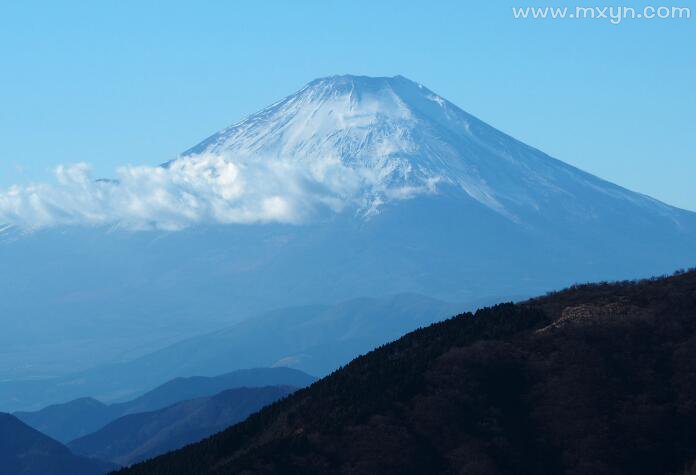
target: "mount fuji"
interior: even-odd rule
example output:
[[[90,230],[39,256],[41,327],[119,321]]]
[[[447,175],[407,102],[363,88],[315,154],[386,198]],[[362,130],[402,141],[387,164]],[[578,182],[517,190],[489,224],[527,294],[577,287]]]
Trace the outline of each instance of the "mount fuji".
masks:
[[[315,182],[330,186],[330,181],[316,176],[336,164],[343,165],[341,171],[360,183],[357,199],[366,215],[376,214],[384,203],[421,195],[460,194],[459,199],[470,199],[514,223],[528,225],[562,221],[593,224],[628,213],[654,223],[680,229],[688,222],[693,226],[693,215],[663,204],[646,196],[634,193],[576,169],[520,142],[489,126],[423,86],[401,76],[386,78],[336,76],[313,81],[297,93],[242,121],[217,133],[184,153],[180,161],[194,160],[201,156],[223,156],[244,164],[290,159],[295,166],[307,167],[314,172]],[[604,224],[613,229],[621,224],[610,222]]]
[[[314,237],[327,233],[322,242],[300,258],[304,261],[328,248],[327,263],[347,253],[339,262],[351,262],[331,282],[341,281],[339,295],[348,287],[361,287],[360,293],[410,291],[461,302],[484,295],[508,295],[552,288],[579,280],[631,277],[659,272],[693,264],[696,254],[696,214],[673,207],[601,179],[555,159],[491,127],[420,84],[400,76],[377,78],[347,75],[314,80],[296,93],[195,145],[165,167],[202,167],[211,156],[235,164],[242,170],[282,163],[282,170],[303,170],[303,207],[286,201],[285,208],[303,210],[290,214],[317,228]],[[336,267],[326,266],[319,274],[332,275]]]
[[[401,293],[418,294],[466,306],[490,299],[517,298],[583,281],[634,278],[663,273],[696,264],[696,213],[681,210],[603,180],[553,158],[489,126],[423,86],[400,76],[389,78],[337,76],[315,80],[296,93],[219,132],[153,171],[158,188],[135,206],[123,197],[138,195],[127,179],[80,182],[80,189],[88,197],[45,206],[53,224],[28,231],[22,230],[17,213],[0,215],[10,226],[0,233],[0,313],[6,321],[1,343],[6,350],[0,376],[44,376],[64,372],[69,361],[86,360],[85,367],[108,360],[133,358],[181,338],[211,330],[274,308],[310,304],[332,304],[360,297],[381,297]],[[16,356],[28,341],[40,357]],[[51,352],[64,355],[65,361],[44,357]]]

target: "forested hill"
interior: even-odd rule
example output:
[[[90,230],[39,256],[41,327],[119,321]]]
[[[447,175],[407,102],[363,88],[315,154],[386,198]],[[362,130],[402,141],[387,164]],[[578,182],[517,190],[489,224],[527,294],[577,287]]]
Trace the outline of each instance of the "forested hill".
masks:
[[[409,334],[356,360],[328,377],[215,436],[125,471],[131,474],[254,473],[312,474],[331,473],[480,473],[681,473],[696,460],[696,276],[695,270],[664,278],[635,282],[579,286],[520,304],[504,304],[456,317]]]

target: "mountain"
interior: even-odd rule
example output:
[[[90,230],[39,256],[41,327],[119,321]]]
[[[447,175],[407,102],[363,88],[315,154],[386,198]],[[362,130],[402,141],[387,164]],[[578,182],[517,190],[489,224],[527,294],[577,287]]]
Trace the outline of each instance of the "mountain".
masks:
[[[629,473],[634,474],[679,473],[696,460],[696,312],[696,270],[664,278],[635,282],[604,283],[578,286],[519,304],[503,304],[458,316],[407,335],[358,359],[326,378],[213,437],[121,472],[125,474],[243,473],[248,474],[295,473],[309,474],[434,473]]]
[[[283,387],[244,388],[230,389],[211,397],[195,399],[178,403],[157,411],[137,413],[121,417],[94,433],[70,442],[68,445],[75,453],[103,460],[108,460],[124,466],[150,458],[201,440],[247,418],[251,414],[272,403],[292,393],[296,388]]]
[[[129,414],[162,408],[185,400],[215,395],[225,390],[243,388],[256,388],[274,386],[300,388],[308,386],[317,380],[316,378],[296,369],[284,367],[242,369],[211,377],[204,376],[184,377],[178,377],[128,402],[112,404],[123,414]]]
[[[403,77],[381,78],[338,76],[315,80],[299,91],[213,136],[161,167],[132,169],[120,180],[93,182],[80,175],[62,206],[49,201],[40,211],[51,214],[56,226],[25,230],[20,219],[2,233],[0,252],[0,315],[12,315],[0,337],[0,378],[5,381],[48,379],[115,362],[127,362],[186,338],[211,332],[280,307],[333,304],[357,298],[413,293],[463,305],[486,298],[524,296],[590,280],[637,278],[691,265],[696,261],[696,215],[617,186],[555,159],[491,127],[425,87]],[[8,394],[8,404],[17,404],[20,396]]]
[[[298,92],[232,126],[217,133],[184,153],[181,158],[166,165],[173,166],[213,155],[241,164],[257,161],[278,161],[286,158],[294,163],[309,163],[324,171],[336,160],[343,164],[342,173],[358,172],[363,176],[369,176],[359,191],[358,201],[363,205],[365,214],[378,213],[385,204],[412,196],[434,193],[438,185],[443,186],[442,194],[452,194],[465,205],[470,199],[514,223],[532,226],[570,224],[577,226],[625,217],[619,213],[630,211],[638,220],[678,226],[688,219],[687,214],[642,195],[636,194],[553,159],[489,126],[425,87],[401,76],[374,78],[348,75],[316,79]],[[615,230],[626,224],[621,221],[615,223]]]
[[[332,305],[310,305],[278,309],[208,334],[191,337],[162,349],[124,363],[100,366],[59,379],[0,382],[0,405],[11,406],[19,400],[27,407],[44,405],[89,395],[105,401],[129,399],[146,389],[176,377],[193,375],[210,376],[241,368],[293,367],[318,376],[326,374],[351,360],[356,356],[412,330],[445,318],[449,315],[468,308],[413,294],[402,294],[390,297],[375,299],[363,298]],[[289,380],[270,380],[254,386],[285,384],[303,387],[303,381]],[[54,432],[44,425],[34,426],[63,441],[67,440],[61,432]],[[62,431],[64,426],[60,424],[57,430]],[[222,387],[210,394],[226,388]]]
[[[356,299],[334,305],[312,305],[287,308],[269,312],[221,330],[182,341],[124,364],[109,368],[100,368],[99,373],[108,373],[111,383],[124,381],[118,375],[139,376],[146,380],[160,379],[171,374],[213,374],[225,367],[259,367],[288,366],[319,376],[326,375],[359,355],[415,329],[443,319],[462,307],[415,294],[401,294],[392,297],[377,299]]]
[[[239,370],[212,377],[180,377],[169,381],[132,400],[108,405],[91,398],[81,398],[66,403],[53,405],[34,412],[17,412],[13,415],[30,426],[64,443],[92,433],[120,417],[130,414],[152,411],[191,399],[214,395],[225,390],[244,387],[251,388],[271,386],[294,387],[304,387],[314,382],[315,378],[298,370],[282,367]]]
[[[109,406],[93,398],[85,397],[64,403],[52,405],[35,412],[18,411],[12,414],[23,422],[62,443],[66,443],[81,435],[85,435],[101,427],[117,417],[118,413]]]
[[[3,474],[12,475],[18,474],[29,475],[101,475],[115,468],[112,464],[74,455],[70,450],[58,442],[27,426],[12,415],[0,413],[0,470]]]

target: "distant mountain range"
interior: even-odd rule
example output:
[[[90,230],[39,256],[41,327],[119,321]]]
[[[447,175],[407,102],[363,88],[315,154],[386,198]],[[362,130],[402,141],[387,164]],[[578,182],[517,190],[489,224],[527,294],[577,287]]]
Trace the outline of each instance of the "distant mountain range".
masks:
[[[116,468],[113,464],[74,455],[70,450],[58,442],[27,426],[15,417],[8,414],[0,413],[0,473],[10,475],[100,475]]]
[[[254,388],[271,386],[285,388],[302,388],[312,383],[317,379],[296,369],[279,367],[239,370],[213,377],[202,377],[176,378],[132,400],[108,405],[89,397],[47,407],[35,412],[17,412],[13,414],[25,423],[47,435],[65,443],[94,432],[121,417],[133,414],[150,412],[189,400],[208,397],[233,388]],[[243,413],[242,407],[227,415],[227,419]],[[265,400],[266,394],[275,394],[273,389],[260,393],[260,400]],[[253,392],[243,394],[245,398],[253,398]],[[170,410],[166,414],[170,416],[177,410]],[[242,399],[241,404],[246,404],[246,399]],[[282,393],[288,392],[282,388]]]
[[[227,473],[262,474],[349,474],[399,473],[403,474],[498,473],[693,473],[696,459],[696,304],[696,270],[670,277],[643,281],[579,286],[520,304],[504,304],[459,316],[409,334],[358,359],[328,377],[215,436],[121,472],[135,475]]]
[[[292,393],[296,388],[286,386],[276,387],[230,389],[213,396],[188,400],[155,411],[134,413],[115,420],[97,431],[69,443],[68,447],[75,453],[125,466],[150,458],[201,440],[245,419],[262,408]]]
[[[191,338],[125,363],[102,366],[54,380],[0,381],[0,408],[34,408],[89,395],[105,401],[121,400],[132,397],[151,387],[177,377],[194,375],[211,376],[242,368],[293,367],[317,376],[325,375],[359,355],[421,326],[425,326],[468,308],[413,294],[403,294],[381,299],[356,299],[334,305],[308,305],[275,310],[221,330]],[[80,433],[71,432],[68,438],[62,431],[83,420],[76,419],[53,430],[43,425],[32,425],[63,441],[91,432],[94,424]],[[267,378],[263,384],[252,385],[283,385],[304,386],[307,380]],[[95,402],[83,401],[80,405],[87,415],[91,413]],[[111,409],[98,411],[102,416],[113,413]],[[151,410],[157,407],[149,406],[143,410]],[[482,299],[481,304],[491,302]]]
[[[423,86],[403,77],[334,76],[313,81],[301,90],[196,145],[176,159],[151,172],[169,187],[141,192],[118,180],[89,182],[91,195],[69,202],[86,205],[110,197],[96,213],[76,212],[67,225],[31,230],[10,221],[0,232],[0,314],[9,316],[0,335],[0,376],[3,381],[64,376],[105,364],[132,360],[185,338],[216,330],[273,309],[299,305],[332,304],[357,298],[412,293],[463,304],[488,298],[508,298],[554,289],[577,282],[653,275],[696,263],[696,216],[603,180],[557,160],[489,126]],[[132,213],[120,221],[90,221],[90,217],[112,216],[111,204]],[[25,394],[5,394],[2,406],[22,403]],[[62,216],[60,207],[46,206],[44,211]],[[158,198],[172,198],[163,209]]]

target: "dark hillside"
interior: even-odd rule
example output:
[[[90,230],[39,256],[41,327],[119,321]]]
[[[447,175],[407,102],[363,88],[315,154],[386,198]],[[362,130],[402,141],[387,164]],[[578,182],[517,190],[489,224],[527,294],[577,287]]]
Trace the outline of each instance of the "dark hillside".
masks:
[[[28,426],[10,414],[0,413],[0,475],[100,475],[114,469],[116,465],[110,463],[78,456],[74,454],[65,446]]]
[[[415,332],[359,358],[328,377],[215,436],[130,469],[132,474],[221,473],[414,473],[551,473],[600,474],[679,473],[696,458],[696,271],[660,279],[579,286],[517,305],[504,304],[457,317]]]

